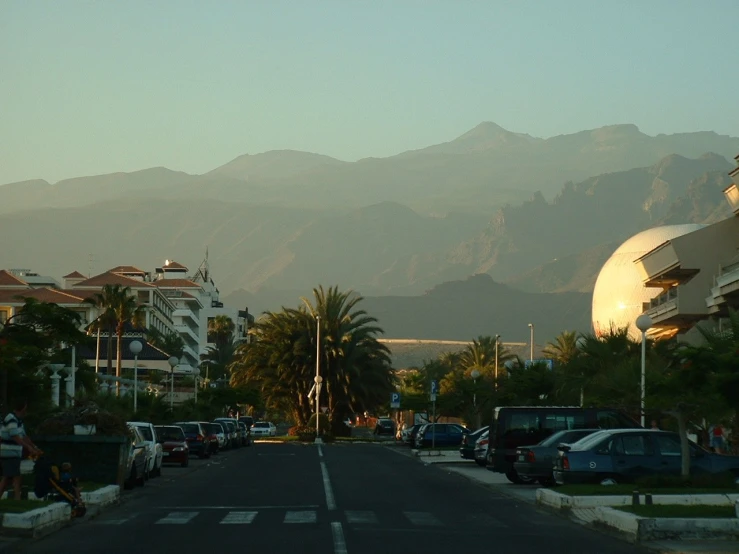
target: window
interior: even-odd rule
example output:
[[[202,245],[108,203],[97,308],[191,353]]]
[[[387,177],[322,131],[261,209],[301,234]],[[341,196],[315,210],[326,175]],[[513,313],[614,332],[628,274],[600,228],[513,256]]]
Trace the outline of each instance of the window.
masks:
[[[613,445],[613,454],[619,456],[639,456],[652,455],[651,441],[646,437],[642,435],[627,434],[614,438]]]
[[[681,456],[681,449],[679,440],[669,435],[657,434],[659,435],[655,435],[658,447],[662,456]]]
[[[582,413],[562,414],[550,413],[545,415],[543,422],[543,428],[552,432],[555,431],[586,428],[586,423],[585,412],[580,412]]]

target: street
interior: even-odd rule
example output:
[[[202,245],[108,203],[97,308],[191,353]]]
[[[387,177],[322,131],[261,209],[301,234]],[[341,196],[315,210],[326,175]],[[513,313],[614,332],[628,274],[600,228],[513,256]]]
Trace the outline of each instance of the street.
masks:
[[[328,444],[323,446],[291,444],[258,444],[253,447],[223,453],[186,470],[164,469],[164,476],[125,496],[121,506],[112,507],[88,521],[80,521],[47,537],[23,545],[21,553],[107,553],[202,551],[241,548],[255,552],[360,554],[425,552],[429,554],[470,551],[505,553],[634,553],[640,548],[542,511],[533,506],[476,485],[460,475],[445,471],[442,467],[425,465],[406,455],[400,447],[371,444]]]

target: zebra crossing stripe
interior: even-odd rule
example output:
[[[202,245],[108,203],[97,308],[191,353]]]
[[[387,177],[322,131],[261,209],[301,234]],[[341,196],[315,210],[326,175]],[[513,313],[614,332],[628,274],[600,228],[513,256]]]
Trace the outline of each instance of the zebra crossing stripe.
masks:
[[[252,511],[234,511],[228,513],[220,522],[220,524],[251,524],[254,519],[257,516],[258,512]]]
[[[284,523],[289,524],[316,523],[317,519],[317,513],[313,510],[308,511],[287,511],[284,519]]]
[[[348,523],[353,525],[356,524],[378,524],[378,519],[376,515],[373,511],[350,511],[348,510],[344,512]]]
[[[199,512],[172,512],[163,518],[157,521],[156,524],[187,524],[191,520],[198,515]]]
[[[441,526],[442,524],[435,516],[430,513],[426,512],[403,512],[404,516],[414,525],[419,526],[423,526],[427,527],[432,526]]]

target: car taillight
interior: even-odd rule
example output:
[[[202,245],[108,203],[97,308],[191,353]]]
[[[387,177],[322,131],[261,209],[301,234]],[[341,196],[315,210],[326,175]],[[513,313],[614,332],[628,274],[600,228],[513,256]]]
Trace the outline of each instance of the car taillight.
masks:
[[[570,468],[570,466],[568,458],[565,456],[563,456],[562,459],[562,466],[564,470],[569,470]]]
[[[487,445],[489,441],[486,439],[482,440],[479,443],[480,446],[485,446]]]
[[[201,441],[204,439],[203,435],[199,434],[196,436],[196,440]]]
[[[528,462],[534,462],[536,461],[534,452],[532,451],[528,451],[526,455],[526,458]]]

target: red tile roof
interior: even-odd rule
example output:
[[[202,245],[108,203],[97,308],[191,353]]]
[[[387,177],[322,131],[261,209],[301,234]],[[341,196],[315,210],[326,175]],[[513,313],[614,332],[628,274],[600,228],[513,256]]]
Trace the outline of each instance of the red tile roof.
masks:
[[[77,271],[75,271],[65,276],[62,278],[67,279],[78,279],[80,278],[85,279],[88,277]]]
[[[144,275],[146,272],[134,266],[118,266],[108,271],[110,273],[134,273]]]
[[[168,279],[160,279],[153,281],[153,285],[162,288],[196,288],[200,289],[202,286],[188,279]]]
[[[163,269],[175,269],[186,270],[187,272],[188,268],[187,267],[175,261],[168,261],[170,262],[163,266]]]
[[[25,286],[29,285],[24,281],[19,278],[6,270],[0,270],[0,287],[7,287],[11,286],[14,287]]]
[[[116,285],[127,286],[133,288],[154,288],[151,283],[142,281],[128,277],[120,273],[116,273],[111,271],[97,275],[73,285],[74,288],[86,288],[101,287],[105,285]]]
[[[56,289],[48,288],[22,289],[8,289],[0,290],[0,302],[22,304],[24,298],[33,298],[41,302],[46,302],[60,304],[80,304],[84,302],[84,297],[80,295],[70,293]]]

